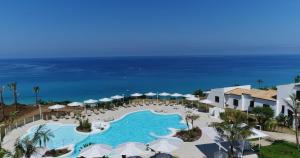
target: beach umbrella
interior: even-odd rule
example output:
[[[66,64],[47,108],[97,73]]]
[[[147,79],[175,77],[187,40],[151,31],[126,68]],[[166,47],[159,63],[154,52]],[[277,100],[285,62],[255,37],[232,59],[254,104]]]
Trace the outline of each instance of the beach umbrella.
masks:
[[[101,102],[111,102],[113,100],[110,98],[102,98],[98,100]]]
[[[173,138],[175,139],[168,138],[170,139],[164,138],[160,139],[159,139],[149,144],[149,147],[157,152],[169,153],[173,152],[173,151],[178,149],[183,142],[183,141],[179,139],[177,139]]]
[[[124,98],[124,96],[116,95],[114,96],[112,96],[111,99],[118,100]]]
[[[169,96],[174,97],[178,98],[176,97],[182,97],[183,95],[178,93],[174,93]]]
[[[55,110],[61,109],[65,107],[65,105],[64,105],[54,104],[56,105],[49,106],[48,109]]]
[[[128,142],[130,143],[125,143],[117,146],[114,151],[114,153],[115,153],[122,156],[123,155],[128,156],[126,157],[135,156],[141,156],[145,154],[146,152],[146,146],[144,144],[135,142]]]
[[[96,106],[96,105],[98,102],[98,100],[90,99],[86,100],[83,102],[86,106],[88,104],[92,106]],[[85,111],[87,114],[87,109],[85,105]]]
[[[196,97],[189,97],[187,98],[186,99],[186,100],[193,101],[198,101],[200,99]]]
[[[133,97],[139,97],[143,95],[140,93],[134,93],[130,95]]]
[[[145,93],[145,96],[152,97],[157,95],[158,94],[151,92],[147,92],[149,93]]]
[[[91,158],[107,156],[108,155],[112,152],[112,147],[107,145],[101,144],[93,144],[95,145],[91,145],[81,150],[79,157]]]
[[[86,100],[85,99],[84,104],[95,104],[99,101],[98,100],[90,99]]]
[[[170,96],[170,94],[166,92],[162,92],[164,93],[160,93],[159,96],[164,96],[162,97]]]
[[[187,98],[196,97],[194,95],[190,94],[186,94],[184,95],[183,96],[183,97]]]
[[[73,102],[68,104],[67,105],[67,106],[74,107],[83,106],[83,103],[79,102]]]
[[[183,95],[178,93],[174,93],[169,96],[177,98],[176,99],[177,104],[178,103],[177,99],[178,97],[182,97]]]

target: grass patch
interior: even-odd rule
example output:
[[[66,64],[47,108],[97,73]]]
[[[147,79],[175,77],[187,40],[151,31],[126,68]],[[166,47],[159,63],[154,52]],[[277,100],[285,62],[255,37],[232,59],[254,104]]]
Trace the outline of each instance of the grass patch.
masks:
[[[297,151],[297,148],[296,144],[284,141],[275,141],[272,145],[261,147],[261,149],[259,153],[260,158],[300,158],[300,151]]]

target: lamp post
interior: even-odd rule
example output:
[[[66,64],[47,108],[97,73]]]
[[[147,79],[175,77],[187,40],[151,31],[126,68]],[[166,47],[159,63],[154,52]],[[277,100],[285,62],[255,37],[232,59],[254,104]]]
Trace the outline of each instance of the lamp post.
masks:
[[[261,147],[261,137],[259,137],[259,150]],[[262,128],[261,125],[257,125],[255,126],[259,127],[261,133]]]

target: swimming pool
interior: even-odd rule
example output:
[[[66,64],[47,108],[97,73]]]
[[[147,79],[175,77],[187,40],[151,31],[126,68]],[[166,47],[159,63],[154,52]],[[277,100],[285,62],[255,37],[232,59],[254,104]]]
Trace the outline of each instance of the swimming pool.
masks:
[[[67,145],[74,144],[75,145],[74,150],[72,157],[76,157],[79,153],[81,148],[86,144],[92,143],[93,144],[106,144],[115,147],[120,144],[128,142],[140,142],[146,144],[156,140],[158,137],[167,136],[173,133],[171,129],[187,129],[186,124],[182,121],[182,117],[178,114],[160,114],[147,110],[145,111],[140,111],[131,113],[126,115],[120,119],[110,123],[110,127],[105,131],[101,133],[89,134],[84,134],[80,133],[75,130],[76,125],[50,124],[46,124],[47,128],[52,130],[54,135],[50,142],[47,143],[47,148],[52,149],[62,147]],[[32,128],[28,133],[33,133],[36,128]]]

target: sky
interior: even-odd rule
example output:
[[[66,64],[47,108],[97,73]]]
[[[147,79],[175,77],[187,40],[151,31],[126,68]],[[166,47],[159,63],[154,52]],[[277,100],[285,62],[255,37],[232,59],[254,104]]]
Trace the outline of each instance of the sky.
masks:
[[[118,56],[197,55],[221,55],[236,54],[240,55],[265,54],[300,54],[300,1],[294,0],[87,0],[26,0],[12,1],[0,1],[0,58],[64,57],[116,56]]]

